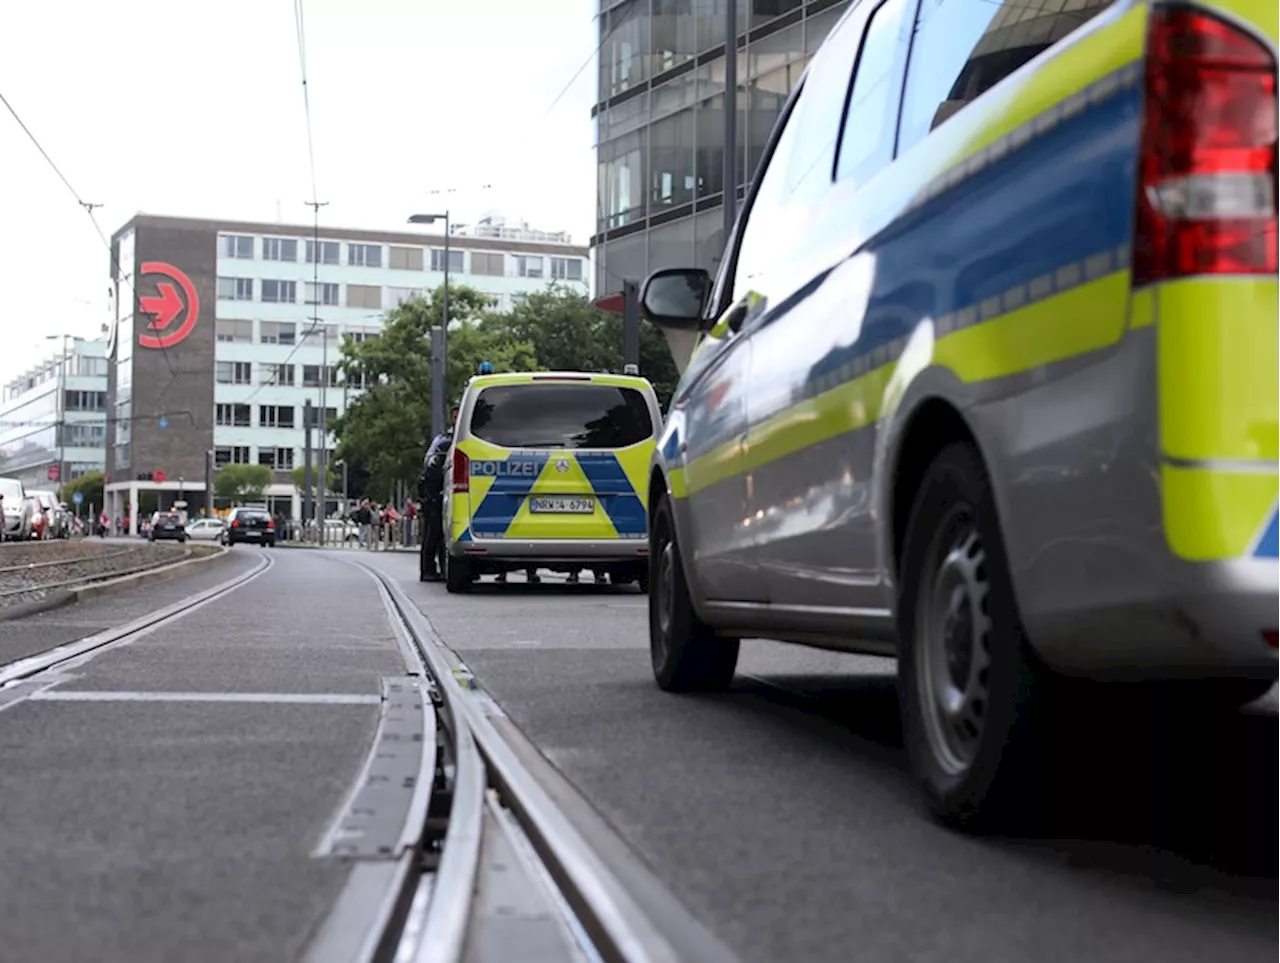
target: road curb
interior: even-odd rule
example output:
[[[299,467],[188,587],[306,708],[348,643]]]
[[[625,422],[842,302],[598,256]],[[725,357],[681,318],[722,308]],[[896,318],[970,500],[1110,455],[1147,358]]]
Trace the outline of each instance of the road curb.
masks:
[[[70,605],[76,601],[75,595],[69,590],[57,590],[49,596],[45,598],[9,606],[0,609],[0,623],[20,619]]]
[[[228,556],[230,550],[220,546],[210,546],[214,551],[206,555],[196,555],[174,563],[69,590],[69,592],[77,602],[131,589],[145,583],[167,581],[185,574],[189,566],[208,564]]]

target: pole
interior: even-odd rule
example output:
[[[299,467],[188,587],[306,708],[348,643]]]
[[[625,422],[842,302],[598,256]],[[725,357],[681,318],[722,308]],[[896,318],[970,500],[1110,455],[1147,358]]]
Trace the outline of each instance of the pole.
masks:
[[[67,371],[66,373],[68,335],[62,334],[62,350],[59,362],[59,376],[57,380],[56,417],[56,455],[58,467],[58,484],[60,490],[68,482],[64,475],[66,418],[65,396],[67,381]]]
[[[313,406],[310,399],[306,399],[304,403],[304,479],[303,502],[303,522],[304,540],[307,532],[306,527],[312,519],[312,438]]]
[[[633,280],[623,280],[623,300],[624,312],[622,352],[624,365],[640,365],[639,339],[639,305],[638,284]]]
[[[320,493],[320,521],[318,537],[320,545],[325,544],[325,531],[324,520],[327,514],[327,391],[329,379],[328,364],[328,343],[327,330],[322,329],[322,365],[320,391],[319,435],[320,447],[317,461],[318,479],[317,487]],[[322,301],[318,281],[318,269],[320,256],[318,222],[319,209],[329,203],[312,200],[308,205],[313,207],[313,284],[315,315],[312,319],[312,330],[316,329],[320,321],[319,308]]]
[[[445,230],[444,245],[444,277],[442,293],[442,322],[438,338],[433,339],[432,356],[433,389],[432,394],[432,437],[436,437],[445,430],[445,423],[447,364],[447,344],[449,320],[449,283],[451,226],[450,213],[447,209],[444,213]]]
[[[213,493],[212,478],[214,453],[212,449],[206,450],[205,469],[205,518],[213,518]]]
[[[724,242],[727,249],[736,219],[737,159],[736,149],[737,91],[737,0],[727,0],[725,20],[726,24],[724,118],[723,210],[724,220]]]

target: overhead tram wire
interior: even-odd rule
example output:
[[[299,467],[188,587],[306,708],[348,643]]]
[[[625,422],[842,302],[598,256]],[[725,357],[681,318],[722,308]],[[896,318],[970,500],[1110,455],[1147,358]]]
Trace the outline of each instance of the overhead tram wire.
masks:
[[[77,204],[85,210],[95,231],[106,247],[110,256],[114,275],[125,282],[131,293],[132,313],[135,317],[141,314],[139,298],[131,279],[122,276],[116,251],[94,216],[93,209],[104,205],[85,201],[5,96],[0,91],[0,101],[13,117],[16,122],[75,200]],[[161,340],[162,355],[170,374],[170,381],[161,392],[157,400],[161,400],[179,373],[175,368],[166,344]]]

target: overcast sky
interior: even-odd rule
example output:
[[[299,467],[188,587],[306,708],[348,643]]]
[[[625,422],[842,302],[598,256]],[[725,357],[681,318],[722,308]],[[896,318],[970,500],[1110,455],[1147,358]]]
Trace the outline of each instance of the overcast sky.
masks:
[[[398,230],[411,212],[439,208],[445,200],[432,190],[454,190],[447,200],[459,222],[494,207],[544,229],[569,231],[584,244],[594,224],[595,180],[590,109],[595,93],[595,62],[585,68],[548,116],[548,108],[595,48],[592,0],[304,0],[307,64],[319,199],[325,224]],[[309,223],[311,190],[293,0],[124,0],[68,0],[61,3],[4,3],[0,17],[0,90],[84,200],[105,205],[94,214],[107,236],[137,212]],[[0,380],[8,380],[56,347],[45,335],[94,336],[107,318],[108,254],[89,219],[6,110],[0,107],[0,262],[5,291]]]

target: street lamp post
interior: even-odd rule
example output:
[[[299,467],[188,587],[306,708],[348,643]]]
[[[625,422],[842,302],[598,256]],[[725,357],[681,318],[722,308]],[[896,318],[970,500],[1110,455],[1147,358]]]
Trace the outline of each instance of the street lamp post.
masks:
[[[450,258],[450,214],[447,210],[441,214],[414,214],[409,219],[410,224],[431,224],[438,220],[444,220],[444,277],[442,293],[442,324],[437,335],[432,342],[432,406],[431,427],[433,439],[444,431],[445,385],[447,374],[447,333],[449,322],[449,280]]]

